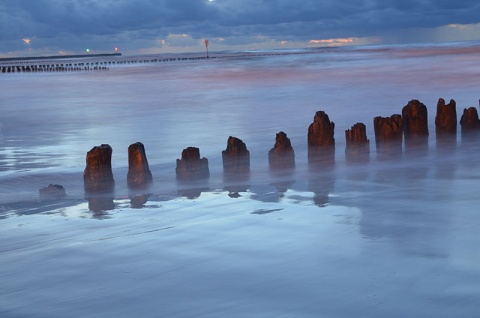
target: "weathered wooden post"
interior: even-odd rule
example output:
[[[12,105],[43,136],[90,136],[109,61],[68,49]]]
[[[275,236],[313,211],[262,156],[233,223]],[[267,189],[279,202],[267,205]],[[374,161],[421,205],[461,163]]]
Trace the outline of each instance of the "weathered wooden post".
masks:
[[[227,141],[227,148],[222,153],[223,168],[225,185],[223,190],[229,191],[229,197],[238,197],[240,196],[239,192],[246,192],[250,186],[246,184],[250,177],[250,154],[245,143],[241,139],[230,136]]]
[[[89,203],[89,209],[92,211],[97,213],[102,211],[114,209],[115,205],[113,201],[115,184],[113,176],[111,164],[112,153],[112,149],[107,143],[93,148],[87,153],[86,160],[86,167],[84,171],[84,180],[85,196]]]
[[[406,154],[424,155],[428,153],[428,138],[429,134],[428,127],[428,113],[427,108],[424,104],[417,100],[411,100],[402,110],[402,123],[405,141],[405,150]]]
[[[460,123],[462,131],[462,135],[463,133],[474,132],[480,130],[480,122],[477,109],[473,107],[466,109],[465,108],[461,117]]]
[[[365,124],[361,123],[357,123],[348,130],[345,131],[346,143],[346,147],[345,151],[346,157],[346,161],[349,163],[365,163],[369,161],[370,155],[370,146],[369,141],[366,134],[366,128]]]
[[[377,158],[381,160],[388,160],[402,158],[402,146],[403,138],[402,119],[400,114],[394,114],[389,117],[381,117],[379,116],[374,118],[374,128],[376,148]]]
[[[276,134],[276,138],[274,146],[268,153],[269,165],[270,169],[274,170],[293,169],[295,166],[295,153],[290,140],[287,136],[287,134],[281,131]]]
[[[445,145],[449,147],[444,150],[449,151],[454,148],[456,144],[457,132],[457,119],[456,102],[452,99],[449,104],[445,104],[445,99],[439,98],[437,105],[437,111],[435,119],[436,135],[436,141],[437,149],[444,149]]]
[[[223,164],[224,174],[229,175],[244,174],[248,174],[250,170],[250,154],[247,148],[245,143],[240,139],[235,137],[230,136],[227,141],[227,147],[222,153],[222,158]]]
[[[193,147],[188,147],[182,151],[182,158],[177,160],[176,172],[176,176],[178,180],[194,180],[205,179],[209,177],[209,173],[208,162],[207,158],[200,158],[200,152],[199,148]]]
[[[130,190],[136,191],[147,190],[153,181],[152,174],[150,170],[144,146],[140,141],[136,143],[132,144],[128,147],[128,158],[129,168],[127,176],[127,183]],[[151,194],[143,192],[134,192],[131,196],[131,206],[134,208],[141,208],[148,200]]]
[[[106,144],[102,144],[101,146],[97,146],[93,148],[87,153],[86,160],[86,167],[84,171],[84,186],[86,193],[92,194],[105,193],[110,193],[114,191],[115,182],[113,176],[111,163],[112,153],[112,149],[110,145]]]
[[[128,147],[128,160],[129,168],[127,176],[127,181],[129,188],[134,189],[141,189],[146,187],[152,183],[153,179],[151,171],[150,171],[144,145],[140,142],[132,144]]]
[[[323,111],[317,111],[314,117],[314,121],[308,128],[308,162],[320,168],[325,167],[325,168],[333,165],[335,160],[335,147],[334,130],[335,126],[334,122],[331,122],[327,114]]]

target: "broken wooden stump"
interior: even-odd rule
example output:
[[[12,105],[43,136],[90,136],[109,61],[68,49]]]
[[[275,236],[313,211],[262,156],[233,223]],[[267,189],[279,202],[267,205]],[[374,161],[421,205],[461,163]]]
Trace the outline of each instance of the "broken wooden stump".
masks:
[[[85,197],[89,203],[89,209],[94,212],[94,217],[101,217],[103,211],[115,209],[115,205],[113,201],[115,182],[113,176],[111,163],[112,149],[107,143],[93,148],[87,153],[86,160],[86,167],[84,171],[84,181]]]
[[[295,166],[295,153],[290,140],[287,136],[287,134],[282,131],[276,134],[276,140],[273,148],[268,152],[269,167],[274,170],[293,169]]]
[[[374,129],[376,149],[378,159],[387,160],[398,159],[402,157],[403,130],[402,127],[402,118],[400,114],[394,114],[389,117],[381,117],[379,116],[374,118]]]
[[[176,172],[176,176],[178,180],[194,180],[205,179],[209,177],[209,173],[208,162],[207,158],[200,158],[200,153],[199,148],[193,147],[188,147],[182,151],[182,158],[177,160]]]
[[[366,128],[365,124],[361,123],[357,123],[348,130],[345,131],[346,143],[346,147],[345,151],[346,157],[346,161],[350,163],[364,163],[369,161],[370,155],[370,146],[369,141],[366,134]]]
[[[445,99],[439,98],[437,105],[437,111],[435,119],[436,135],[436,143],[437,149],[449,151],[456,145],[457,133],[457,118],[456,103],[452,98],[449,103],[450,104],[445,104]]]
[[[84,171],[84,184],[85,192],[91,194],[110,193],[114,191],[115,183],[113,176],[111,163],[112,149],[108,144],[103,144],[100,146],[93,147],[87,154],[86,159],[86,167]]]
[[[467,109],[464,109],[460,122],[462,133],[465,132],[471,132],[480,130],[480,122],[477,109],[473,107],[471,107]]]
[[[314,117],[314,122],[308,127],[308,160],[310,164],[314,164],[318,167],[328,167],[334,164],[335,156],[335,145],[334,132],[335,124],[331,122],[327,114],[323,111],[317,111]]]
[[[244,142],[240,139],[235,137],[229,136],[227,143],[227,148],[222,152],[222,156],[225,185],[223,189],[229,192],[229,196],[234,197],[240,197],[239,192],[246,192],[250,186],[245,184],[250,179],[250,154]]]
[[[427,108],[424,104],[417,100],[411,100],[402,110],[402,123],[405,141],[405,150],[406,154],[419,155],[424,155],[428,153],[428,138],[429,134],[428,125],[428,113]]]
[[[437,105],[437,110],[435,120],[436,134],[456,134],[457,130],[457,118],[456,103],[452,98],[449,103],[450,104],[445,104],[445,99],[439,98]]]
[[[129,167],[127,177],[127,181],[129,188],[133,189],[144,188],[151,184],[153,180],[151,171],[150,171],[144,145],[140,142],[132,144],[128,147],[128,161]]]
[[[476,108],[472,107],[464,109],[460,120],[461,130],[461,134],[462,142],[466,142],[475,141],[478,139],[480,132],[480,122],[478,112]]]
[[[226,150],[222,151],[223,168],[225,174],[236,174],[249,173],[250,169],[250,154],[247,148],[245,143],[240,139],[235,137],[230,136],[227,141],[227,146]]]

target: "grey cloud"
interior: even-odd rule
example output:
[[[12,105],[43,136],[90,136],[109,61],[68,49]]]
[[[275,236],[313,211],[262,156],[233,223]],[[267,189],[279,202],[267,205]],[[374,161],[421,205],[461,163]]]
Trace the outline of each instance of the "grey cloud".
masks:
[[[102,35],[116,33],[127,30],[139,30],[153,28],[172,27],[204,20],[214,15],[212,8],[202,1],[174,0],[157,1],[153,0],[138,0],[134,1],[124,0],[109,1],[87,0],[20,0],[14,1],[9,0],[1,4],[2,12],[8,12],[3,16],[21,17],[22,22],[17,29],[28,29],[23,26],[37,26],[37,29],[30,29],[31,34],[38,32],[83,34]],[[3,28],[5,22],[0,22]]]
[[[36,39],[32,44],[38,43],[62,46],[59,42],[81,43],[87,41],[114,41],[134,41],[163,38],[172,33],[187,33],[198,39],[204,37],[228,37],[245,39],[249,37],[263,35],[276,38],[295,38],[302,39],[345,37],[363,37],[402,32],[413,34],[407,30],[418,28],[432,28],[448,24],[479,23],[480,3],[473,0],[324,0],[216,0],[210,2],[206,0],[1,0],[0,5],[0,49],[22,46],[21,37],[30,37]]]
[[[448,23],[450,19],[457,20],[465,19],[465,23],[471,23],[473,17],[476,22],[480,19],[474,16],[480,6],[473,1],[465,1],[401,0],[382,0],[360,1],[351,0],[337,1],[316,1],[312,0],[296,1],[241,1],[227,0],[224,8],[228,18],[220,22],[230,26],[253,25],[264,25],[284,23],[305,22],[322,22],[330,31],[339,28],[345,28],[345,31],[357,31],[366,28],[396,28],[402,25],[406,27],[433,27]]]

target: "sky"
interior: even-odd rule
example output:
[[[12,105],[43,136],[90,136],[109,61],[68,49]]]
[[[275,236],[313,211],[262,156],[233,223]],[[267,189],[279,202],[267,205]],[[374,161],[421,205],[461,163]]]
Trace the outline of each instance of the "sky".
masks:
[[[350,45],[422,43],[480,40],[480,1],[473,0],[224,0],[0,0],[0,57],[64,54],[84,54],[87,48],[93,53],[110,53],[116,48],[125,55],[189,52],[205,52],[205,39],[209,40],[209,51],[236,50],[255,50]]]

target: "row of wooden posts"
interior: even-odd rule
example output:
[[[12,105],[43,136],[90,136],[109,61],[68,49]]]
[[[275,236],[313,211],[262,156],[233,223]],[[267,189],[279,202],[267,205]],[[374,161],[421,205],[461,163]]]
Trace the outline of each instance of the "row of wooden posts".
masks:
[[[287,55],[298,55],[315,54],[318,52],[310,51],[306,51],[302,52],[270,52],[250,54],[221,55],[205,57],[207,56],[172,57],[158,58],[151,58],[119,60],[114,60],[90,62],[62,63],[58,64],[46,64],[41,61],[31,62],[23,62],[21,61],[13,62],[9,65],[0,65],[0,73],[26,73],[49,72],[70,72],[93,71],[100,71],[109,70],[109,66],[129,64],[154,63],[169,62],[177,62],[192,61],[212,59],[221,59],[228,58],[233,59],[240,58],[263,57]]]
[[[377,153],[392,157],[401,155],[403,139],[405,143],[405,150],[412,149],[421,149],[422,145],[428,145],[428,119],[427,107],[417,100],[411,100],[402,110],[402,114],[395,114],[389,117],[374,117],[375,138],[377,149]],[[84,185],[86,194],[107,193],[114,190],[114,180],[111,166],[112,148],[106,143],[91,149],[86,155],[86,167],[84,173]],[[333,163],[335,154],[334,124],[324,111],[319,111],[315,114],[313,123],[308,127],[308,158],[309,164],[324,166]],[[129,146],[128,151],[129,168],[127,178],[129,189],[142,189],[149,185],[153,180],[143,144],[139,142]],[[177,159],[176,168],[177,180],[185,181],[209,178],[208,159],[200,157],[199,148],[189,147],[182,151],[182,159]],[[244,142],[238,138],[229,136],[227,143],[227,148],[222,153],[224,173],[232,176],[245,174],[250,168],[250,154]],[[295,168],[295,155],[290,140],[284,132],[278,132],[275,144],[268,154],[270,168],[275,170],[290,169]],[[357,123],[350,129],[345,131],[346,143],[346,153],[350,160],[364,161],[369,156],[369,141],[366,135],[366,126],[362,123]],[[457,125],[456,103],[452,99],[448,105],[442,98],[438,100],[435,122],[437,140],[441,137],[456,137]],[[472,107],[464,110],[460,122],[462,129],[462,134],[472,131],[480,131],[480,120],[476,109]]]
[[[43,65],[13,65],[11,66],[0,66],[1,73],[33,73],[56,72],[76,72],[99,71],[106,71],[110,69],[106,66],[91,66],[93,67],[85,66],[71,66],[65,65],[67,66]]]

